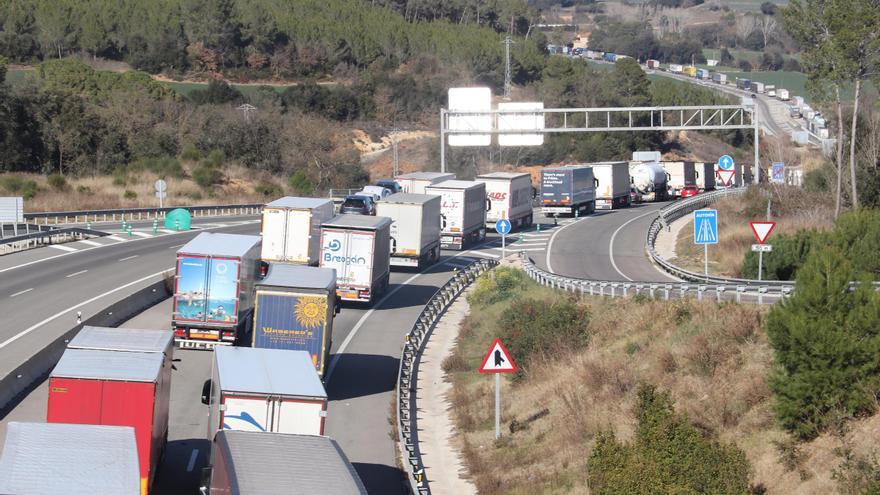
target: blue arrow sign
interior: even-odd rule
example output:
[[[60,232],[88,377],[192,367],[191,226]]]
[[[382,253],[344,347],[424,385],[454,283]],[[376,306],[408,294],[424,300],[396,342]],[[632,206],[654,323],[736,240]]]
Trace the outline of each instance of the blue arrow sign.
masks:
[[[503,235],[510,233],[512,227],[510,221],[506,219],[501,219],[496,222],[495,227],[497,233]]]
[[[694,210],[694,241],[696,245],[709,244],[714,244],[718,243],[717,210],[710,209]]]
[[[784,162],[773,162],[771,170],[771,181],[778,183],[785,183]]]
[[[719,169],[724,170],[734,170],[734,161],[732,157],[728,155],[724,155],[719,158],[718,163]]]

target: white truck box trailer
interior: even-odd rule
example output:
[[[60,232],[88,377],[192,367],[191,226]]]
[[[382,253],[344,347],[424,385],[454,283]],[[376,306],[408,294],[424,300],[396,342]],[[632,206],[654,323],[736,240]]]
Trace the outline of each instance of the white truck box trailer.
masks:
[[[486,213],[487,207],[485,183],[472,181],[449,180],[426,187],[425,194],[441,195],[441,244],[442,248],[461,250],[475,242],[483,240],[486,235]]]
[[[209,474],[202,476],[206,482],[201,487],[201,493],[213,495],[311,494],[332,495],[367,495],[367,491],[354,468],[336,441],[328,437],[303,435],[225,430],[220,432],[212,443],[211,456],[214,462]]]
[[[455,174],[450,173],[428,172],[413,172],[395,177],[395,179],[401,186],[401,192],[413,194],[424,194],[426,186],[449,180],[455,180]]]
[[[715,179],[715,163],[696,162],[695,165],[695,173],[696,185],[699,191],[701,192],[714,190],[716,186]]]
[[[757,93],[764,93],[765,89],[765,87],[764,83],[760,82],[754,81],[751,86],[753,91]]]
[[[605,162],[591,163],[596,185],[596,209],[613,209],[631,206],[630,185],[631,187],[628,162],[619,161],[621,162]]]
[[[790,95],[789,90],[781,88],[777,90],[777,96],[779,100],[784,101],[788,101],[790,97]]]
[[[532,204],[533,190],[530,173],[523,173],[494,172],[477,176],[475,181],[485,183],[486,187],[486,197],[488,204],[488,210],[486,216],[486,228],[493,228],[497,220],[508,219],[511,223],[513,229],[529,227],[532,223],[533,215]]]
[[[682,189],[686,186],[696,186],[696,172],[694,162],[677,161],[675,162],[661,162],[661,166],[666,170],[668,182],[668,194],[670,198],[675,198],[680,197]]]
[[[202,402],[210,407],[210,421],[208,427],[208,438],[213,440],[218,431],[224,430],[323,435],[327,405],[327,394],[319,377],[310,353],[303,350],[274,349],[241,347],[216,347],[211,380],[204,384]]]
[[[284,262],[317,266],[320,253],[319,241],[321,224],[335,216],[333,201],[327,199],[292,197],[285,197],[268,203],[263,210],[261,231],[262,241],[261,260],[272,262]]]
[[[391,219],[390,234],[390,266],[418,268],[432,264],[438,260],[440,255],[441,197],[436,195],[398,193],[387,197],[377,203],[377,215]]]
[[[322,256],[320,262],[320,267],[336,269],[337,278],[337,295],[344,300],[371,302],[387,289],[390,272],[390,227],[392,222],[389,218],[378,216],[348,215],[342,214],[323,224],[321,236]]]

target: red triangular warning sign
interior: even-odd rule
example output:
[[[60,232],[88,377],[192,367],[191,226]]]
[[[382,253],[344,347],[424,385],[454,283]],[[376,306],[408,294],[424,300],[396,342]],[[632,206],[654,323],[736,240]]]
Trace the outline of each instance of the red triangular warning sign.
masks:
[[[769,235],[775,227],[776,222],[764,221],[749,222],[750,227],[753,232],[755,238],[760,244],[764,244]]]
[[[717,175],[722,184],[722,185],[726,187],[730,185],[735,175],[736,171],[734,170],[718,170]]]
[[[518,368],[516,366],[509,353],[503,345],[500,338],[496,338],[486,355],[479,369],[479,373],[507,373],[516,372]]]

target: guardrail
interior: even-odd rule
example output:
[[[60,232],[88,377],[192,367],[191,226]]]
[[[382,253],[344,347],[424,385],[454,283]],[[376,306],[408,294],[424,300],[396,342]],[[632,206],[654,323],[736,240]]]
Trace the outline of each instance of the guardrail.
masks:
[[[656,239],[661,229],[666,228],[672,222],[694,211],[705,207],[725,197],[743,195],[748,188],[732,188],[700,194],[691,198],[679,201],[660,210],[658,215],[650,224],[647,235],[646,246],[647,251],[652,260],[665,271],[678,278],[689,281],[728,285],[762,286],[785,287],[794,288],[794,281],[741,279],[716,276],[693,272],[672,264],[659,255],[655,248]]]
[[[5,255],[10,253],[28,249],[41,245],[49,245],[61,242],[67,242],[73,240],[80,240],[87,237],[100,237],[110,235],[109,233],[95,230],[77,227],[70,227],[66,228],[53,228],[49,230],[42,230],[12,237],[0,238],[0,255]]]
[[[24,213],[24,220],[45,225],[58,224],[132,220],[140,220],[161,219],[170,211],[181,208],[190,211],[193,217],[212,216],[256,215],[260,213],[264,204],[260,203],[257,204],[240,204],[189,206],[179,206],[159,208],[133,208],[69,211]]]
[[[714,300],[718,302],[733,300],[739,303],[773,304],[791,295],[793,288],[788,286],[751,286],[740,284],[677,284],[650,282],[630,282],[589,280],[563,276],[550,273],[538,267],[522,251],[521,256],[524,270],[531,279],[542,285],[572,293],[578,293],[583,296],[627,297],[641,295],[654,299],[667,300],[694,297],[698,300]]]
[[[424,468],[418,443],[418,433],[416,421],[416,380],[421,354],[439,319],[451,304],[479,275],[498,264],[496,260],[479,260],[458,272],[433,295],[417,318],[410,332],[406,335],[400,362],[397,384],[397,403],[395,407],[397,418],[399,453],[403,463],[408,466],[407,475],[411,492],[420,495],[430,495],[431,491]]]

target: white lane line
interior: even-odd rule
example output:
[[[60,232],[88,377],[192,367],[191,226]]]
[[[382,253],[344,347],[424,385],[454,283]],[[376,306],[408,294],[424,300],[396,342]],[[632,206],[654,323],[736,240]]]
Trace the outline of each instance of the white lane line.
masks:
[[[609,257],[612,266],[619,275],[629,281],[633,281],[634,280],[622,272],[616,264],[614,257],[613,245],[617,234],[629,224],[639,219],[649,215],[658,215],[657,211],[650,211],[650,212],[637,216],[625,222],[614,231],[609,242]]]
[[[148,238],[146,237],[153,237],[153,235],[148,233],[132,231],[132,235]]]
[[[102,246],[105,245],[94,241],[88,240],[81,240],[80,243],[92,246]]]
[[[185,245],[186,244],[180,244],[178,245],[171,246],[167,249],[176,249],[181,247]]]
[[[546,264],[549,272],[555,274],[555,272],[552,267],[551,258],[552,246],[556,236],[565,229],[572,225],[574,225],[578,222],[574,222],[557,229],[554,231],[547,245],[546,252]]]
[[[70,278],[87,272],[89,270],[82,270],[68,275],[64,278]]]
[[[390,298],[413,281],[434,267],[428,267],[421,272],[415,274],[388,292],[369,310],[359,319],[336,351],[332,359],[325,375],[325,383],[328,383],[339,361],[344,354],[345,350],[368,318],[372,315],[376,308],[380,307]],[[474,251],[463,251],[450,257],[450,259],[469,254],[478,254]],[[448,260],[441,264],[449,263],[449,258]]]
[[[469,254],[474,255],[486,257],[494,259],[499,259],[500,255],[479,251],[470,251]]]
[[[34,290],[33,288],[29,288],[15,293],[10,295],[10,296],[8,297],[13,298],[26,293]]]
[[[189,461],[187,465],[187,472],[192,472],[193,469],[198,456],[199,450],[197,449],[193,449]]]
[[[123,262],[132,259],[136,258],[140,255],[135,255],[127,257],[118,260],[119,262]]]
[[[78,250],[76,249],[68,246],[53,244],[48,246],[49,247],[60,250],[68,252],[73,252]]]
[[[546,249],[543,247],[533,247],[535,246],[527,247],[521,247],[518,245],[514,245],[512,246],[507,246],[504,251],[509,253],[523,251],[543,251]],[[488,249],[502,251],[502,247],[493,247]]]
[[[174,270],[174,268],[168,268],[168,269],[157,272],[93,297],[59,312],[31,326],[8,339],[0,344],[0,349],[2,349],[24,336],[30,333],[44,325],[64,315],[68,315],[73,311],[109,295],[128,288],[132,286],[157,277],[161,276]]]
[[[118,236],[112,235],[108,236],[107,235],[106,239],[115,240],[113,241],[122,242],[126,242],[127,240]]]
[[[173,230],[167,229],[157,229],[159,233],[160,232],[171,234],[178,232]]]

